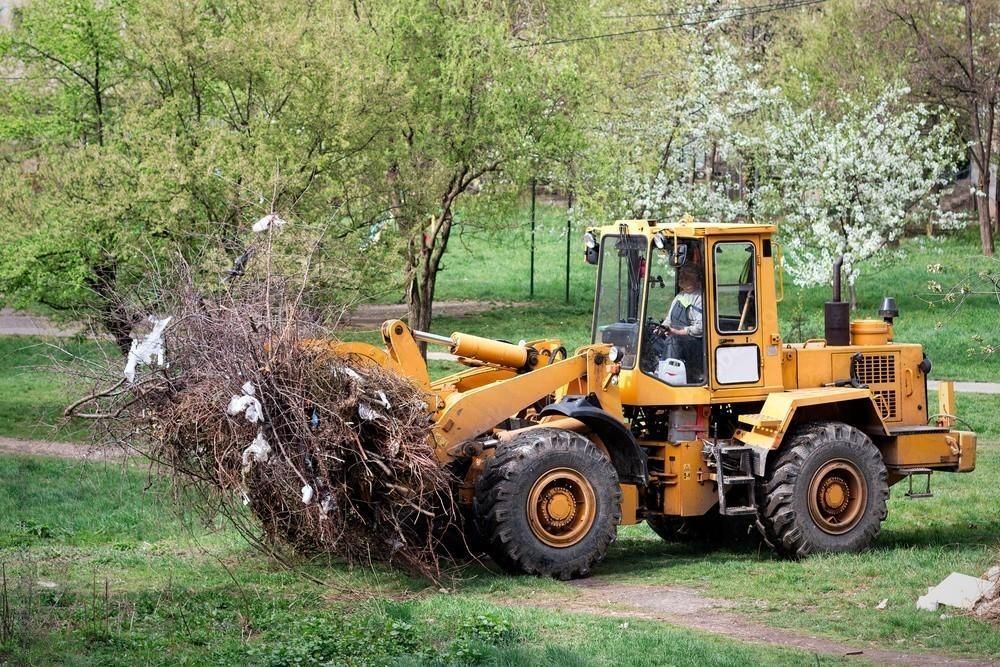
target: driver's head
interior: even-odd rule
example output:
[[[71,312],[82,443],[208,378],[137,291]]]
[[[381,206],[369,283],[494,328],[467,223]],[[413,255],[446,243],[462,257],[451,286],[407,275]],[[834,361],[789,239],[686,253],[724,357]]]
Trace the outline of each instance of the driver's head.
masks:
[[[701,273],[697,266],[689,264],[685,264],[678,269],[678,285],[682,292],[692,292],[700,290],[702,283]]]

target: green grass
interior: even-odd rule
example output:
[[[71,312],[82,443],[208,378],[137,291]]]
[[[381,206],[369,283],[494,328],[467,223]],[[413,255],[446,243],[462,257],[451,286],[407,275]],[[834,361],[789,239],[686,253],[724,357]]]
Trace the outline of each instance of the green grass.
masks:
[[[555,581],[501,577],[475,567],[448,594],[381,568],[350,569],[332,562],[301,563],[297,573],[283,569],[243,544],[233,531],[184,524],[164,509],[164,488],[157,482],[147,491],[144,471],[19,457],[3,457],[0,496],[12,499],[0,507],[0,558],[6,573],[14,635],[0,646],[0,662],[85,665],[178,664],[396,664],[678,665],[801,664],[815,661],[804,652],[748,645],[657,623],[604,618],[497,604],[492,598],[507,591],[563,590]],[[313,584],[301,572],[324,579],[325,585]]]
[[[50,339],[31,337],[0,337],[0,436],[67,441],[86,440],[89,434],[88,425],[81,421],[67,421],[61,416],[65,407],[76,398],[85,394],[85,390],[78,384],[73,384],[59,367],[98,359],[103,352],[96,342],[74,339]]]
[[[800,561],[779,560],[765,550],[755,548],[714,550],[690,545],[663,542],[644,526],[624,529],[610,557],[595,574],[631,583],[689,585],[714,596],[737,601],[739,610],[768,624],[836,638],[873,642],[882,645],[991,656],[1000,655],[1000,634],[993,625],[952,609],[943,608],[937,614],[916,610],[915,600],[953,571],[979,576],[1000,560],[1000,519],[993,509],[994,490],[1000,482],[1000,444],[980,445],[977,471],[970,474],[936,474],[933,478],[934,498],[914,500],[905,498],[905,484],[893,486],[888,517],[875,548],[863,554],[814,556]],[[889,600],[886,610],[876,609],[882,599]]]
[[[127,548],[175,533],[179,527],[170,513],[148,500],[163,495],[163,483],[159,478],[115,464],[93,464],[42,458],[5,457],[0,468],[0,487],[5,491],[0,496],[0,547],[32,547],[53,544],[84,547],[92,545],[113,544]]]
[[[815,658],[800,652],[757,647],[649,621],[592,616],[530,607],[538,598],[568,610],[578,589],[553,580],[496,575],[476,565],[465,569],[447,593],[381,567],[351,569],[331,561],[300,562],[296,573],[284,569],[247,547],[235,533],[217,524],[206,526],[173,516],[162,482],[150,484],[144,469],[4,456],[0,482],[0,562],[5,563],[16,636],[0,647],[0,659],[37,664],[295,664],[294,657],[307,655],[356,664],[674,664],[815,664]],[[785,561],[751,547],[714,548],[662,541],[643,526],[626,528],[594,575],[608,581],[640,585],[683,585],[736,603],[734,612],[765,624],[856,643],[990,658],[1000,654],[1000,635],[990,624],[948,609],[947,617],[914,609],[916,597],[953,570],[978,575],[1000,557],[1000,522],[993,508],[993,491],[1000,482],[1000,444],[984,444],[976,473],[934,476],[935,498],[905,501],[901,487],[893,490],[889,517],[875,549],[863,554],[812,557],[801,561]],[[324,586],[311,583],[302,573],[325,580]],[[888,597],[887,610],[875,608]]]

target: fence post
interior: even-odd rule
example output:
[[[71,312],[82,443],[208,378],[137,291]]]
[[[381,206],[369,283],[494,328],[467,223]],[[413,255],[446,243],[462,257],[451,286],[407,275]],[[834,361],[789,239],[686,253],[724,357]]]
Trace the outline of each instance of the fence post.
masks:
[[[536,197],[537,179],[533,177],[531,187],[531,229],[530,252],[530,277],[529,298],[533,299],[535,288],[535,259],[536,237]]]
[[[565,277],[565,303],[570,304],[570,282],[571,260],[571,245],[572,223],[573,201],[573,192],[571,189],[568,194],[566,232],[566,254]]]

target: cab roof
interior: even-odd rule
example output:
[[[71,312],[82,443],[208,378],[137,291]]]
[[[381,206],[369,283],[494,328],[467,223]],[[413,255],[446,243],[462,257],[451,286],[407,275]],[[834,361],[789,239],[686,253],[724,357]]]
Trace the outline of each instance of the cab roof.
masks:
[[[676,221],[640,220],[619,220],[614,223],[597,227],[602,235],[618,233],[622,225],[627,225],[630,234],[654,234],[662,231],[669,234],[683,237],[760,234],[775,234],[778,228],[772,224],[744,223],[725,223],[696,220],[690,216],[685,216]]]

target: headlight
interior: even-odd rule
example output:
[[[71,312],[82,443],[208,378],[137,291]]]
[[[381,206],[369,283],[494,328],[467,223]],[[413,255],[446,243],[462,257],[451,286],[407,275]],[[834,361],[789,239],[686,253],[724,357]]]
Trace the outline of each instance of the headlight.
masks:
[[[597,247],[597,240],[593,233],[588,231],[583,236],[585,247],[588,249],[593,249]]]
[[[666,245],[666,239],[662,233],[657,233],[653,238],[654,245],[657,249],[661,250],[665,249]]]
[[[612,346],[608,354],[608,357],[613,364],[619,362],[622,356],[621,350],[616,346]]]

